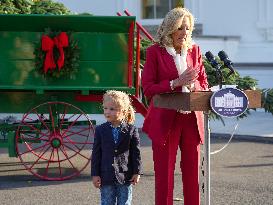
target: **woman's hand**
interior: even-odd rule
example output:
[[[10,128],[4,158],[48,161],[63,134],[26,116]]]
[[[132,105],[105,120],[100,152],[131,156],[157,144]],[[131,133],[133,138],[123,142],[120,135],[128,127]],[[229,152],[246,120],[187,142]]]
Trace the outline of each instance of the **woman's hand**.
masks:
[[[92,179],[93,184],[96,188],[100,188],[101,184],[101,180],[100,176],[93,176]]]
[[[130,180],[133,185],[135,185],[139,182],[140,176],[139,174],[135,174],[135,176],[134,174]]]
[[[196,81],[198,77],[199,70],[197,69],[193,69],[189,67],[177,78],[178,79],[173,80],[173,86],[174,88],[182,86],[186,86],[190,85]]]

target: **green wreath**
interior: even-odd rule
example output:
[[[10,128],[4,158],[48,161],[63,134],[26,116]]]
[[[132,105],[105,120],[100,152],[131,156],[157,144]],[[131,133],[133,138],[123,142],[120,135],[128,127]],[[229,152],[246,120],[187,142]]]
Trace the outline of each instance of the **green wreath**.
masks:
[[[79,51],[78,42],[74,40],[72,32],[56,32],[49,30],[51,29],[46,29],[44,33],[42,34],[41,39],[36,45],[34,50],[35,60],[35,67],[37,72],[45,77],[57,78],[61,78],[61,77],[73,79],[75,78],[75,74],[78,73],[80,52]]]

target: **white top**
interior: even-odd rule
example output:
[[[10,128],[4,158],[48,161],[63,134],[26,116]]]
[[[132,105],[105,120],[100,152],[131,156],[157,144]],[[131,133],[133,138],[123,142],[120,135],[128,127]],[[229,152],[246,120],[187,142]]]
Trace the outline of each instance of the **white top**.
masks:
[[[182,50],[181,54],[177,54],[174,48],[172,47],[166,47],[167,52],[173,57],[178,73],[180,76],[187,68],[187,63],[186,59],[187,55],[187,51],[186,50]],[[186,86],[182,86],[182,92],[190,92],[190,91]]]

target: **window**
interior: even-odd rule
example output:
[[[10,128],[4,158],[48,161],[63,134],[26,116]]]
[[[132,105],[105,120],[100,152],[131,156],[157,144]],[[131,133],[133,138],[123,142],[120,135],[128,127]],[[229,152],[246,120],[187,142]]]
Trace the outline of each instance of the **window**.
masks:
[[[142,18],[145,19],[157,19],[164,18],[167,12],[173,8],[180,6],[184,7],[184,0],[142,0]]]

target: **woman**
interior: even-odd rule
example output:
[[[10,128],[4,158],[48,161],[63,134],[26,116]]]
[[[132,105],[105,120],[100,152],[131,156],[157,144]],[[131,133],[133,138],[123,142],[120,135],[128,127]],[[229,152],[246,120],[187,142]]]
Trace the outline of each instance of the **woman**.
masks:
[[[156,94],[167,92],[188,92],[196,90],[206,90],[208,86],[206,73],[203,65],[201,52],[199,47],[192,42],[192,33],[194,25],[194,19],[192,14],[185,8],[175,8],[167,14],[159,28],[157,34],[157,42],[146,50],[146,61],[142,76],[142,84],[145,95],[151,99],[150,106],[143,125],[143,130],[148,134],[152,141],[153,155],[155,175],[155,205],[169,205],[173,204],[174,173],[177,148],[179,147],[181,151],[181,160],[180,165],[182,174],[184,201],[185,205],[200,205],[199,180],[199,168],[200,146],[204,138],[203,113],[178,110],[173,110],[155,107],[152,101],[152,97]]]

